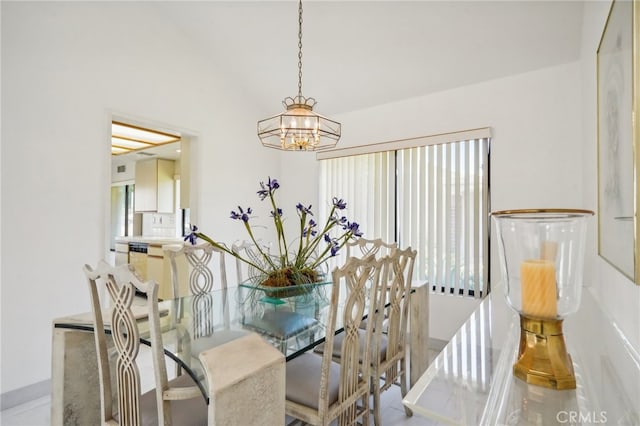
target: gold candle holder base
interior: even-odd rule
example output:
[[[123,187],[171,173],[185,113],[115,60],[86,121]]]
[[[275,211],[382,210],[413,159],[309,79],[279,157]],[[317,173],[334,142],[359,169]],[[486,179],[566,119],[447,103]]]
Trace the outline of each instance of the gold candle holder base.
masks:
[[[514,375],[527,383],[548,388],[560,390],[576,388],[576,381],[571,358],[567,352],[562,329],[563,319],[541,319],[528,317],[521,314],[520,319],[521,329],[518,358],[513,367]]]

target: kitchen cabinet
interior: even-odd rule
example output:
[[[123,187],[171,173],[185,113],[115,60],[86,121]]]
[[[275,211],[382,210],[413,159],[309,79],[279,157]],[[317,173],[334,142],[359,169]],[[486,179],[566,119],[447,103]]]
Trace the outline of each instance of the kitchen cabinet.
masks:
[[[123,265],[129,263],[129,243],[115,243],[115,266]]]
[[[150,159],[136,162],[135,173],[135,199],[134,203],[136,212],[146,212],[173,213],[175,208],[174,199],[174,161],[162,159]]]

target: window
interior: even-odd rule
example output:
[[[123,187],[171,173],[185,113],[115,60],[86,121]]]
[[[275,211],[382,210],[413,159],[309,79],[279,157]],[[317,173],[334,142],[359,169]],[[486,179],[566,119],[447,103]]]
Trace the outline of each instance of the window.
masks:
[[[134,235],[134,213],[133,209],[135,184],[125,184],[123,185],[113,185],[111,188],[111,227],[110,250],[115,252],[115,237],[128,236]]]
[[[400,247],[412,246],[418,250],[415,268],[416,279],[428,281],[436,292],[477,297],[488,295],[489,183],[489,157],[490,129],[477,130],[360,147],[328,151],[318,154],[320,161],[320,200],[335,196],[348,202],[349,217],[359,222],[366,238],[381,238],[386,241],[397,241]],[[326,215],[328,211],[320,211],[320,215]]]

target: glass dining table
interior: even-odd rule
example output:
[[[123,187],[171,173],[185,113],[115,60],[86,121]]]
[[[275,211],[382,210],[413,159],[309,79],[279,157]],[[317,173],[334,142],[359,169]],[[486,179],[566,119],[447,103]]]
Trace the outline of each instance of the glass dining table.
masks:
[[[203,395],[207,396],[204,369],[198,358],[199,353],[238,338],[254,331],[282,352],[287,361],[323,342],[328,319],[329,301],[332,282],[310,284],[294,295],[271,293],[249,285],[214,290],[210,292],[173,299],[158,301],[164,354],[193,377],[201,388]],[[55,320],[54,327],[58,329],[70,329],[93,332],[93,321],[90,312]],[[132,307],[140,332],[141,344],[151,345],[148,323],[144,314],[146,300],[138,299]],[[106,333],[110,334],[109,316],[108,310],[103,313]],[[336,333],[342,330],[339,318]],[[340,302],[338,309],[344,308]]]
[[[282,294],[267,292],[249,285],[243,285],[175,299],[159,301],[159,308],[164,354],[197,381],[205,399],[208,395],[206,366],[202,364],[198,354],[204,351],[224,344],[252,332],[256,333],[279,350],[288,361],[322,343],[326,335],[332,287],[331,281],[311,285],[299,294]],[[80,384],[72,376],[81,370],[87,380],[96,379],[97,371],[93,338],[93,322],[91,313],[83,313],[53,320],[52,379],[54,389],[60,388],[65,391],[52,396],[52,405],[59,404],[59,409],[51,412],[67,413],[74,404],[74,395],[86,392],[86,384]],[[426,369],[426,343],[424,348],[412,348],[411,368],[412,376]],[[414,288],[410,310],[415,313],[414,318],[424,318],[427,300],[416,296],[427,294],[426,285],[417,295]],[[134,314],[138,309],[141,313],[138,320],[141,343],[150,345],[148,326],[143,313],[144,306],[133,306]],[[416,327],[415,333],[410,333],[411,344],[422,345],[428,337],[428,328]],[[339,313],[335,333],[342,332],[341,311],[345,306],[340,300],[338,306]],[[57,422],[52,418],[52,424],[66,424],[64,420]],[[107,323],[106,332],[111,332]],[[88,408],[83,402],[83,411]],[[110,316],[104,312],[105,319]]]
[[[281,351],[288,361],[322,343],[326,334],[332,282],[310,284],[297,295],[272,295],[250,285],[245,285],[159,302],[159,308],[161,317],[162,335],[165,354],[193,377],[199,385],[204,395],[207,395],[205,369],[198,357],[199,353],[238,338],[250,332],[254,332]],[[143,343],[150,344],[147,333],[142,333],[141,338]],[[343,330],[339,314],[336,334]],[[339,303],[338,310],[343,309],[343,304]]]

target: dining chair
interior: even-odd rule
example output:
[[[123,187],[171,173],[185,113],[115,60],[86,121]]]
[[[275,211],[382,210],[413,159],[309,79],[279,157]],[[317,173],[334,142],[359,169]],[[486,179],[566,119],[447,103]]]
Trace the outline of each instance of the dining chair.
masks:
[[[394,384],[399,384],[401,388],[401,393],[404,398],[408,390],[407,385],[407,339],[412,278],[415,259],[417,252],[409,247],[403,250],[393,248],[392,255],[383,257],[390,262],[389,268],[382,272],[377,290],[372,291],[371,314],[364,322],[372,322],[374,331],[370,357],[371,390],[373,397],[374,425],[381,425],[380,414],[380,393],[388,389]],[[340,334],[335,337],[332,353],[332,358],[337,362],[341,362],[341,348],[344,336]],[[314,348],[314,352],[323,353],[328,349],[325,343]],[[405,407],[406,416],[412,416],[411,411]],[[362,329],[358,332],[363,336],[366,331]],[[363,346],[360,352],[364,352]]]
[[[399,383],[403,399],[408,390],[407,379],[407,338],[411,297],[411,289],[414,265],[417,254],[416,250],[409,248],[394,250],[390,257],[390,266],[387,276],[381,279],[380,291],[376,303],[377,310],[373,317],[374,325],[374,334],[371,364],[371,374],[373,397],[374,425],[378,426],[382,424],[380,416],[380,393]],[[411,416],[412,412],[405,407],[406,416]]]
[[[312,352],[307,352],[286,363],[286,414],[303,422],[315,425],[328,425],[336,419],[339,426],[352,425],[361,417],[363,425],[369,425],[369,398],[370,390],[369,351],[360,351],[361,347],[370,348],[373,336],[373,325],[371,321],[364,333],[358,332],[362,320],[367,311],[368,292],[377,287],[383,270],[388,266],[388,259],[377,259],[371,256],[363,258],[349,258],[343,266],[333,270],[332,276],[333,281],[326,329],[325,344],[327,349],[322,356]],[[341,362],[337,364],[331,356],[334,342],[334,332],[338,323],[342,323],[344,329],[342,343],[340,350]],[[346,307],[339,319],[338,308],[339,302]],[[369,280],[373,280],[373,285],[368,285]]]
[[[247,334],[242,331],[231,330],[231,324],[230,313],[227,301],[228,293],[226,261],[228,255],[223,251],[206,242],[195,245],[186,242],[182,244],[163,245],[164,254],[169,257],[174,297],[178,297],[180,288],[185,286],[179,281],[186,279],[191,297],[188,316],[183,310],[184,306],[180,305],[177,309],[176,318],[185,321],[186,325],[182,324],[177,325],[178,341],[177,353],[191,353],[191,356],[183,356],[184,363],[191,367],[190,359],[196,360],[202,351],[222,344]],[[179,261],[182,256],[186,259],[187,268],[186,275],[179,266]],[[216,301],[211,290],[222,289],[215,296],[222,300]],[[181,367],[177,365],[176,375],[182,374]],[[215,311],[218,306],[222,311]]]
[[[95,342],[98,362],[101,402],[101,420],[104,425],[153,425],[157,424],[196,425],[207,424],[207,404],[199,388],[189,375],[183,375],[169,381],[165,363],[157,297],[158,285],[155,281],[142,282],[127,265],[114,268],[102,260],[95,269],[88,265],[84,265],[84,272],[88,281],[94,324]],[[142,394],[138,361],[141,327],[149,328],[154,375],[156,388]],[[105,321],[98,285],[104,283],[112,305]],[[115,373],[111,368],[105,325],[109,325],[115,349]],[[134,312],[134,300],[137,292],[143,296],[139,311]],[[112,395],[111,375],[115,376],[115,402]]]
[[[384,242],[381,238],[373,239],[366,239],[361,237],[354,240],[350,240],[345,244],[347,257],[364,257],[372,254],[377,257],[389,256],[393,250],[397,248],[397,242]]]
[[[170,258],[170,264],[173,293],[173,298],[180,297],[180,269],[178,266],[178,258],[183,255],[187,262],[187,278],[189,293],[192,295],[208,293],[216,287],[227,289],[226,253],[207,242],[202,243],[195,245],[186,242],[182,244],[172,244],[163,246],[164,255]]]
[[[381,238],[371,239],[367,239],[361,237],[355,240],[349,240],[346,244],[346,253],[347,257],[353,256],[354,257],[364,257],[369,255],[373,255],[377,258],[391,255],[396,248],[397,250],[397,242],[384,242]],[[363,329],[366,325],[366,320],[362,325]]]
[[[248,259],[258,265],[262,264],[264,262],[263,257],[258,251],[255,243],[245,240],[232,243],[232,251],[239,254],[243,258]],[[236,282],[238,285],[252,278],[259,277],[260,272],[236,257],[235,259],[236,265]],[[261,245],[262,250],[267,253],[269,252],[269,246]]]

